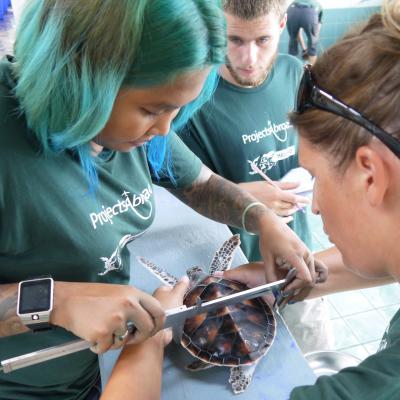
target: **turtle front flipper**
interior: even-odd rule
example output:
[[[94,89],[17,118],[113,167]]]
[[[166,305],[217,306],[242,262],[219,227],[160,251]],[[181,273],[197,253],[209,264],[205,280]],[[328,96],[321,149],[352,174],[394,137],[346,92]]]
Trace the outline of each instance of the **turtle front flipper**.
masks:
[[[186,273],[189,278],[191,286],[195,285],[198,282],[204,279],[208,276],[203,270],[201,267],[197,266],[193,266],[193,267],[187,269],[186,272]]]
[[[143,257],[137,257],[137,260],[163,283],[168,286],[173,287],[177,284],[178,280],[178,279],[162,269],[150,261],[146,259]]]
[[[240,235],[236,234],[226,241],[223,244],[220,248],[216,253],[211,263],[210,268],[210,275],[213,275],[217,271],[224,271],[230,269],[233,260],[233,256],[235,251],[240,244]]]
[[[257,364],[257,362],[253,364],[247,366],[235,366],[230,369],[230,374],[229,383],[231,384],[234,394],[238,394],[244,392],[247,388],[250,383]]]
[[[186,369],[193,372],[204,370],[209,368],[214,367],[214,365],[200,360],[195,360],[190,364],[186,366]]]

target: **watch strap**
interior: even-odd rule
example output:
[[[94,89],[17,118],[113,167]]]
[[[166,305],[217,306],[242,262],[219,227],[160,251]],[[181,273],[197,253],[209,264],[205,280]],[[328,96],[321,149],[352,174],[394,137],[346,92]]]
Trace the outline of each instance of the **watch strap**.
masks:
[[[26,326],[34,332],[39,331],[51,330],[52,329],[52,325],[50,323],[46,322],[40,322],[42,323],[26,324]]]

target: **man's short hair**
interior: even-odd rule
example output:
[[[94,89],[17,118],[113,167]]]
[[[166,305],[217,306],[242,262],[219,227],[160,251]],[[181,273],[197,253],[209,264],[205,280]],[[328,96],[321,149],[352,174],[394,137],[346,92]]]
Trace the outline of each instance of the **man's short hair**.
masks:
[[[273,12],[279,17],[281,18],[285,15],[287,8],[288,4],[288,0],[222,0],[224,11],[235,16],[243,19],[250,20],[269,14]]]

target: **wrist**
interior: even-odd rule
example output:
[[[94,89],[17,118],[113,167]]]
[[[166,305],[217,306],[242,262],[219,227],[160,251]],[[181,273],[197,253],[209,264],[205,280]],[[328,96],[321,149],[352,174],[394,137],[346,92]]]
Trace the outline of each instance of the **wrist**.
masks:
[[[162,349],[168,345],[171,341],[172,339],[172,331],[168,329],[166,329],[158,332],[148,340],[152,342],[152,345],[154,345]]]
[[[72,283],[66,282],[55,281],[54,284],[53,309],[50,316],[50,323],[53,325],[61,326],[65,327],[67,325],[63,318],[65,314],[63,311],[67,304],[68,297],[74,295],[71,293],[71,287]]]
[[[246,206],[242,214],[242,227],[244,231],[250,234],[260,234],[261,231],[265,229],[265,227],[271,224],[271,219],[276,218],[275,214],[263,203],[259,202],[253,202]]]
[[[260,238],[260,243],[262,240],[262,238],[267,238],[269,241],[282,233],[283,235],[287,235],[287,232],[285,232],[285,229],[289,229],[289,233],[291,231],[284,222],[281,221],[283,220],[274,213],[272,212],[261,216],[258,222],[258,230],[257,234],[258,234]]]
[[[166,345],[164,342],[164,338],[161,331],[142,342],[137,344],[132,344],[132,345],[128,343],[126,347],[129,352],[133,351],[133,352],[146,355],[146,357],[152,357],[163,358],[164,353],[164,349]]]

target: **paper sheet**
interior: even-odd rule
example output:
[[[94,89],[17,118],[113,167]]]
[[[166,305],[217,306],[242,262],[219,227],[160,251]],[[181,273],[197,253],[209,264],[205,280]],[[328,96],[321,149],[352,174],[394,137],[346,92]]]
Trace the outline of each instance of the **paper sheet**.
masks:
[[[279,180],[282,182],[300,182],[299,186],[297,188],[290,190],[294,193],[305,196],[311,194],[313,190],[314,179],[311,175],[306,169],[300,167],[291,170],[284,176]]]

